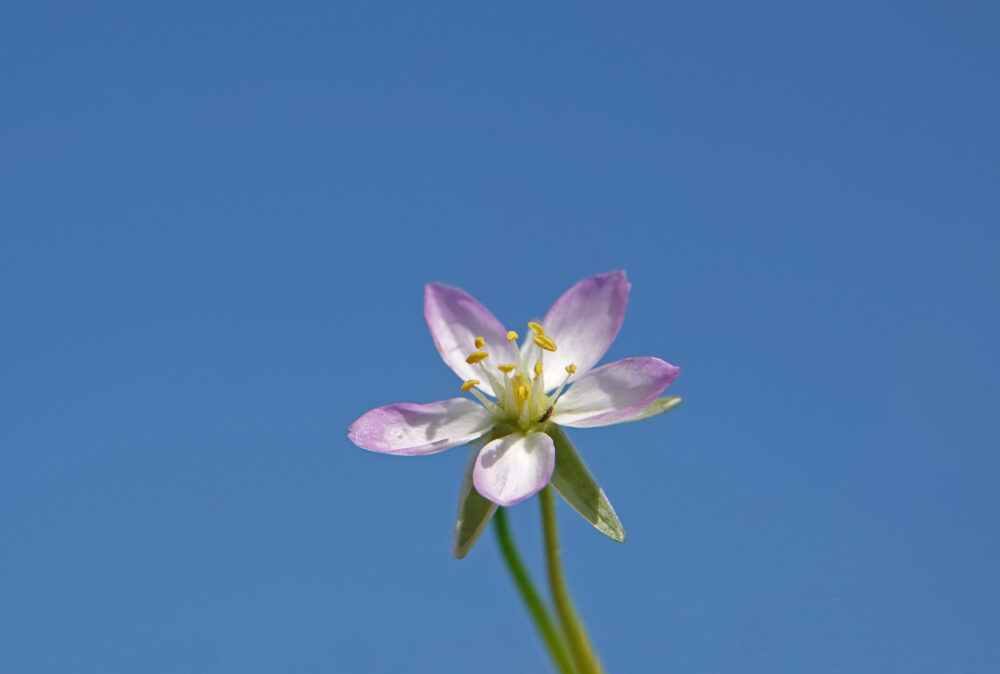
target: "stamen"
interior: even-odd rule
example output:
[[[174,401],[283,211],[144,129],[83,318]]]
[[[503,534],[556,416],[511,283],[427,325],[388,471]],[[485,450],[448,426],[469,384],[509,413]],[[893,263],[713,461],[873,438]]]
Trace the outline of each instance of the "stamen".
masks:
[[[479,380],[472,379],[464,382],[461,387],[461,392],[465,393],[481,383]]]
[[[554,341],[551,337],[543,334],[535,334],[532,341],[541,348],[550,351],[556,351],[557,347]]]
[[[493,390],[495,397],[499,399],[505,388],[505,384],[500,379],[495,372],[487,368],[485,362],[478,363],[480,370],[481,371]]]
[[[533,382],[531,396],[531,410],[530,415],[532,418],[539,417],[543,414],[548,404],[548,400],[544,394],[544,378],[536,364],[536,370],[538,373]]]
[[[545,332],[541,325],[535,322],[529,322],[528,326],[535,334],[539,336],[544,336]]]
[[[516,416],[518,412],[516,397],[513,383],[515,379],[508,376],[505,379],[505,388],[502,400],[498,397],[498,402],[506,412],[507,416]]]
[[[527,378],[522,375],[519,375],[525,383],[519,384],[515,391],[515,396],[518,401],[519,409],[518,424],[523,428],[527,428],[530,422],[532,415],[532,411],[533,405],[530,400],[531,392],[527,384]]]
[[[501,408],[495,403],[491,401],[481,392],[477,388],[472,388],[469,392],[489,411],[494,415],[499,417],[502,413]]]
[[[534,371],[536,375],[537,376],[542,374],[543,370],[543,366],[542,361],[537,361],[534,367]]]
[[[485,339],[481,336],[475,338],[474,342],[476,349],[480,350],[484,348],[485,344]]]
[[[466,359],[467,364],[474,364],[486,359],[489,355],[488,353],[480,351],[472,352]]]
[[[500,371],[506,374],[508,374],[516,369],[516,366],[513,364],[502,364],[497,366]]]
[[[516,358],[516,362],[520,363],[522,356],[517,342],[519,335],[514,331],[509,331],[507,335],[509,342],[513,347]]]
[[[571,380],[577,369],[575,364],[570,363],[566,368],[567,375],[556,391],[551,394],[550,399],[555,403]]]

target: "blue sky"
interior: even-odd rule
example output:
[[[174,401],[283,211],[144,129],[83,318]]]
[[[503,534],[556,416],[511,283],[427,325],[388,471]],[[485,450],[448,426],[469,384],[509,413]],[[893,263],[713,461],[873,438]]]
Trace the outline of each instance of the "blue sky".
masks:
[[[634,287],[623,329],[605,360],[652,354],[684,368],[669,392],[686,397],[680,409],[649,421],[570,434],[623,520],[630,539],[615,545],[563,506],[559,512],[569,580],[596,645],[610,672],[993,672],[1000,664],[998,361],[1000,116],[996,3],[518,3],[501,6],[471,3],[7,3],[0,12],[0,179],[0,571],[0,670],[15,672],[544,672],[548,664],[487,534],[462,562],[448,554],[464,448],[416,459],[360,451],[346,440],[347,424],[372,407],[399,401],[427,402],[457,395],[457,380],[437,357],[421,314],[422,287],[433,280],[466,288],[512,328],[541,315],[565,288],[593,273],[625,268]],[[537,502],[511,510],[513,528],[536,575],[541,573]]]

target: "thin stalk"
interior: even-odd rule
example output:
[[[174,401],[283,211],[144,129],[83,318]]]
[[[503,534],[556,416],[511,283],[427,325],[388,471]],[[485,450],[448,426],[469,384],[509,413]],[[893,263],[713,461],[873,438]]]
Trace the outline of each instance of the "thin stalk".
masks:
[[[503,558],[525,604],[559,671],[563,674],[576,674],[574,669],[565,645],[540,595],[535,588],[514,544],[503,507],[499,507],[493,517],[494,527]]]
[[[545,547],[546,562],[551,593],[559,619],[575,665],[579,674],[601,674],[602,670],[599,660],[590,644],[583,626],[574,609],[561,565],[553,490],[547,485],[539,494]]]

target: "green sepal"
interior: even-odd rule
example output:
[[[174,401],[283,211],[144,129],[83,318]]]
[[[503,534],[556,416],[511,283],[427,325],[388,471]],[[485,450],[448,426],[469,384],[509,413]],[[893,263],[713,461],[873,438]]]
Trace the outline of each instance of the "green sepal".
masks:
[[[648,418],[663,413],[672,409],[681,404],[683,398],[676,396],[671,397],[662,397],[656,399],[640,413],[625,421],[632,422]]]
[[[453,535],[452,553],[455,558],[462,559],[470,550],[478,538],[486,528],[498,506],[480,495],[476,490],[472,481],[472,474],[480,449],[485,443],[481,441],[476,443],[470,454],[460,488],[457,515]]]
[[[552,438],[555,444],[556,458],[555,468],[550,483],[569,505],[606,536],[618,542],[625,542],[625,532],[620,522],[604,492],[590,473],[564,431],[559,427],[553,424],[545,430]]]

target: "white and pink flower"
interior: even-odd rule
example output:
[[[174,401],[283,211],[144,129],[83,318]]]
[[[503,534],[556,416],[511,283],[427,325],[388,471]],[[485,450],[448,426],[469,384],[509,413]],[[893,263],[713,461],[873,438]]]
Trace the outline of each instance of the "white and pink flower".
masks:
[[[623,321],[630,287],[623,270],[585,278],[565,292],[539,323],[531,322],[522,346],[516,332],[507,330],[482,304],[461,289],[437,283],[425,286],[425,317],[438,350],[446,364],[464,381],[460,390],[473,398],[458,397],[427,404],[400,403],[370,410],[351,425],[348,438],[364,449],[392,454],[411,455],[429,454],[476,441],[479,447],[469,465],[462,491],[456,537],[456,556],[464,555],[498,506],[511,506],[529,498],[551,482],[586,517],[582,505],[566,494],[574,482],[592,480],[577,455],[557,463],[557,445],[575,453],[558,428],[602,426],[644,418],[673,407],[680,398],[656,399],[681,370],[653,356],[629,358],[595,367],[616,336]],[[460,542],[463,516],[472,513],[477,519]],[[490,503],[470,504],[470,485]],[[563,464],[567,467],[563,490],[556,479]],[[593,483],[591,491],[606,503],[603,492]],[[589,517],[601,530],[621,540],[625,534],[614,535]]]

